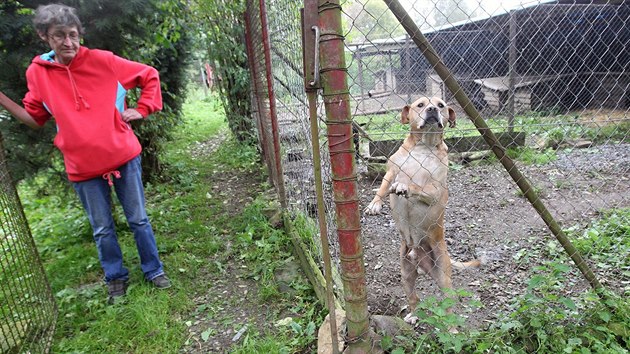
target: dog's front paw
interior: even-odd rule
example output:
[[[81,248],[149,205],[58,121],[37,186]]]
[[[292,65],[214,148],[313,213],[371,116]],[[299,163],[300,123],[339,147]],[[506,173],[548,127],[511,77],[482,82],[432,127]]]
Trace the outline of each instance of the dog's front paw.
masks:
[[[407,197],[409,196],[409,188],[407,184],[400,182],[393,182],[390,188],[390,192],[399,195]]]
[[[371,215],[376,215],[381,213],[382,207],[382,201],[378,200],[379,201],[372,201],[364,210],[364,214]]]
[[[418,322],[419,318],[412,313],[408,313],[404,318],[404,321],[409,324],[411,325],[415,325]]]

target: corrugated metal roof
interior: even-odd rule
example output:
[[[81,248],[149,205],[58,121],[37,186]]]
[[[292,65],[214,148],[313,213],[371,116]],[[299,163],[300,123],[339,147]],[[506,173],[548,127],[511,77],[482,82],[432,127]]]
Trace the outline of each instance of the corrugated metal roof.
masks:
[[[429,34],[459,27],[465,25],[483,21],[508,14],[511,10],[520,11],[540,5],[559,3],[557,0],[538,0],[534,1],[526,1],[522,3],[517,7],[509,9],[502,9],[491,14],[487,14],[440,26],[433,27],[422,31],[423,34]],[[347,44],[351,51],[372,52],[383,52],[397,50],[408,42],[408,38],[406,35],[398,37],[382,39],[371,40],[364,42]]]

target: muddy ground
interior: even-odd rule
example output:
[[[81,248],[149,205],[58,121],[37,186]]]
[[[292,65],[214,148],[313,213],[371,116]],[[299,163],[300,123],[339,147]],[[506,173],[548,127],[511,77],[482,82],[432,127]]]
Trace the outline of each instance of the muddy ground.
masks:
[[[450,169],[448,178],[449,198],[445,219],[446,235],[449,252],[454,259],[464,261],[475,258],[485,260],[480,269],[453,270],[453,283],[455,288],[469,290],[483,307],[468,313],[464,307],[457,311],[466,315],[470,326],[482,327],[507,311],[515,298],[526,291],[528,281],[535,272],[534,267],[547,259],[557,258],[561,250],[547,244],[555,238],[529,202],[518,192],[518,188],[499,163],[482,162]],[[628,190],[630,182],[630,143],[559,151],[557,160],[541,166],[519,166],[524,175],[534,184],[547,208],[564,228],[579,224],[584,226],[602,210],[630,206]],[[365,250],[369,309],[371,314],[401,315],[407,303],[400,283],[399,250],[399,238],[386,201],[383,215],[362,217],[362,234]],[[359,179],[361,208],[368,205],[381,181],[362,174]],[[442,296],[430,276],[420,274],[416,285],[421,299],[431,295]],[[598,270],[600,281],[614,289],[621,286],[618,273]],[[565,293],[585,291],[589,285],[577,271]],[[359,164],[359,170],[365,172],[366,167]]]

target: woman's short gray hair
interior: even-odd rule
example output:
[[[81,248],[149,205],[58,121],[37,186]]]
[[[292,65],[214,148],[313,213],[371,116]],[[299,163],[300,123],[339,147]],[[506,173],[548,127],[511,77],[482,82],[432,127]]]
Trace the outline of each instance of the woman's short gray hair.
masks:
[[[51,4],[47,5],[40,5],[36,10],[33,22],[35,28],[38,33],[46,33],[50,27],[59,25],[69,27],[77,26],[76,27],[80,34],[83,34],[83,29],[80,21],[76,13],[76,9],[72,7],[61,4]]]

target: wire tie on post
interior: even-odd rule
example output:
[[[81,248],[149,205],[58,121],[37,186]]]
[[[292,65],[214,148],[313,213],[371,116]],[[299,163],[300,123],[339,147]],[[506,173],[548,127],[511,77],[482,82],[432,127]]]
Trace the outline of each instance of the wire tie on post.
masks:
[[[354,181],[357,179],[357,175],[355,174],[352,175],[347,177],[341,178],[337,177],[333,177],[332,180],[334,182],[345,182]]]
[[[327,94],[322,93],[321,95],[323,98],[335,96],[345,95],[349,95],[351,93],[348,91],[336,91],[338,92],[334,92],[326,93]]]
[[[361,259],[363,256],[363,252],[360,253],[360,254],[353,256],[341,256],[339,257],[340,261],[349,262],[349,261],[353,261],[359,259]]]

